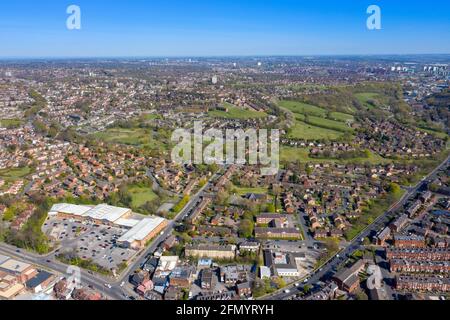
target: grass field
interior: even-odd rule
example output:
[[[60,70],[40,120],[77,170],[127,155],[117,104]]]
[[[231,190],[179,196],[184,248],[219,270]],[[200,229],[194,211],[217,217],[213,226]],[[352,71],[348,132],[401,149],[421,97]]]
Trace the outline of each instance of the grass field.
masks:
[[[158,197],[150,188],[146,187],[131,186],[128,190],[132,198],[132,206],[136,208],[137,208],[143,205],[147,202],[150,202],[154,200]]]
[[[368,162],[372,164],[384,164],[391,163],[391,161],[383,158],[376,154],[371,153],[368,158],[356,158],[347,160],[325,159],[317,159],[309,157],[309,148],[298,148],[286,147],[282,146],[280,152],[280,160],[283,162],[294,162],[299,161],[303,163],[364,163]]]
[[[339,131],[344,132],[353,132],[354,130],[348,126],[347,125],[346,123],[340,121],[336,121],[314,116],[309,116],[308,119],[309,117],[308,123],[322,128]]]
[[[22,123],[22,121],[18,119],[1,119],[0,122],[0,127],[9,128],[14,128],[19,127]]]
[[[228,112],[222,111],[217,110],[211,111],[207,114],[211,117],[217,118],[234,119],[239,119],[243,120],[248,119],[253,119],[264,118],[268,116],[265,112],[259,112],[257,111],[240,108],[236,106],[226,103],[224,105],[227,109],[228,107]]]
[[[313,116],[324,117],[326,117],[327,113],[325,109],[315,106],[300,102],[295,101],[283,100],[278,103],[279,106],[283,108],[287,109],[294,113],[301,114],[305,114]]]
[[[340,138],[344,133],[333,130],[322,128],[315,126],[307,124],[297,119],[295,125],[291,129],[291,133],[290,131],[289,137],[295,139],[316,140],[321,139],[336,140]],[[319,119],[326,120],[321,118]]]
[[[248,188],[238,187],[234,187],[234,190],[236,190],[236,193],[241,196],[251,193],[258,194],[268,194],[268,188]]]
[[[154,120],[160,118],[161,118],[161,116],[157,114],[144,114],[140,117],[145,121],[147,121]]]
[[[441,139],[445,139],[449,137],[445,132],[428,129],[422,128],[418,127],[420,128],[416,128],[420,131],[425,132],[434,136]]]
[[[165,150],[167,147],[166,145],[157,140],[152,138],[153,131],[149,129],[135,128],[130,129],[118,128],[112,128],[105,131],[94,134],[94,137],[103,141],[112,143],[128,145],[135,146],[145,146],[151,149]]]
[[[344,122],[351,121],[349,122],[354,122],[355,120],[354,116],[353,116],[349,114],[338,112],[332,112],[330,115],[331,119],[338,121]]]
[[[26,176],[31,173],[31,169],[28,167],[23,167],[25,168],[20,168],[8,169],[0,170],[0,178],[8,182],[14,181],[18,179],[24,178]]]
[[[375,93],[365,92],[367,93],[359,93],[355,94],[355,96],[365,108],[371,109],[375,107],[367,102],[370,100],[379,98],[379,94]]]

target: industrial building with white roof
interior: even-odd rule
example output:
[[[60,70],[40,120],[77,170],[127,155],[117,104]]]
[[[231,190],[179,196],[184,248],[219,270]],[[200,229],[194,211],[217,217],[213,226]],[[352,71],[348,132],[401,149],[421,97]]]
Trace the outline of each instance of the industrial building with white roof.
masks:
[[[145,244],[161,232],[167,225],[167,220],[156,216],[150,217],[144,217],[138,220],[131,217],[133,213],[131,209],[115,207],[104,204],[93,206],[76,205],[63,203],[54,205],[49,212],[49,216],[59,216],[83,221],[85,220],[100,224],[104,224],[126,229],[128,230],[119,238],[117,243],[124,247],[136,249],[144,248]]]

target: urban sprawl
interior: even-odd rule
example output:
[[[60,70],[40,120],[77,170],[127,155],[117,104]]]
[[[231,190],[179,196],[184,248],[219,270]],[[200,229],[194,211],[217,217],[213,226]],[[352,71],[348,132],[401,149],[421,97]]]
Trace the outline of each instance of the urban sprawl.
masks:
[[[208,58],[43,60],[0,61],[0,300],[447,300],[450,296],[450,142],[450,56]],[[274,175],[261,175],[262,165],[175,163],[170,155],[177,142],[171,136],[177,128],[194,132],[195,122],[201,122],[204,130],[279,130],[280,158],[280,168]]]

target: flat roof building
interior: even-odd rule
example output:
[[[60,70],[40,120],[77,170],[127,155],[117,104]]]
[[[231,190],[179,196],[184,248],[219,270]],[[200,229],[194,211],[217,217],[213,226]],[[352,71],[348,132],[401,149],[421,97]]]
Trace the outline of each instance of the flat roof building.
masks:
[[[130,216],[132,212],[131,209],[117,207],[111,206],[105,204],[101,204],[93,207],[91,206],[77,205],[61,203],[62,204],[55,204],[50,210],[49,215],[61,215],[74,218],[83,220],[87,219],[99,223],[105,223],[114,224],[118,221],[123,223],[123,219],[124,219]]]
[[[151,218],[146,218],[142,220],[131,229],[118,239],[117,243],[120,245],[125,247],[137,249],[145,247],[146,243],[156,236],[159,233],[167,226],[167,220],[159,217],[155,217]]]
[[[10,259],[10,257],[2,255],[0,255],[0,265],[4,263],[5,262]]]
[[[54,278],[54,275],[45,271],[42,271],[33,278],[26,282],[26,287],[36,293],[42,292],[43,290],[47,289],[50,284]]]
[[[37,273],[36,269],[31,265],[27,263],[21,262],[13,259],[9,259],[2,264],[0,266],[0,271],[3,271],[14,276],[20,281],[24,283],[34,277]]]
[[[236,247],[233,245],[222,246],[220,245],[187,245],[185,249],[185,253],[186,257],[210,258],[221,259],[234,259],[236,254]]]

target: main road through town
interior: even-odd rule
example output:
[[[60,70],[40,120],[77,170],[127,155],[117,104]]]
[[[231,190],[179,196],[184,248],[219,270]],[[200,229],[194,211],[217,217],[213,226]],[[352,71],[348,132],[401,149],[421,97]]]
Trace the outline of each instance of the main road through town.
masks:
[[[91,272],[85,270],[81,270],[81,283],[90,287],[103,294],[106,298],[114,300],[120,300],[129,299],[129,297],[135,295],[128,285],[128,280],[131,275],[142,266],[151,254],[156,251],[160,243],[166,240],[172,233],[176,225],[185,219],[194,209],[205,194],[205,191],[212,186],[214,181],[221,176],[217,173],[211,177],[207,183],[194,195],[174,219],[170,221],[164,232],[157,236],[147,248],[139,252],[125,271],[115,278],[106,278]],[[65,277],[71,276],[68,272],[68,265],[61,263],[55,259],[54,252],[47,255],[40,255],[27,251],[0,242],[0,254],[35,265],[40,268],[50,271],[56,271],[60,276]]]

